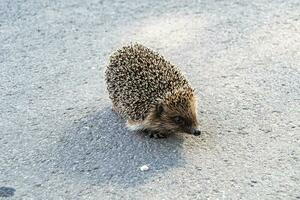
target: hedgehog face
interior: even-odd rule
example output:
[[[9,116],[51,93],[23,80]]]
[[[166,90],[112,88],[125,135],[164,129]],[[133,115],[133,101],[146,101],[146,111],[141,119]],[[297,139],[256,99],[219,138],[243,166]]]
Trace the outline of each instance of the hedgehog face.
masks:
[[[201,132],[199,131],[198,126],[196,111],[195,107],[191,105],[183,105],[176,107],[174,107],[166,104],[164,105],[159,105],[156,112],[158,118],[160,122],[160,126],[169,131],[174,132],[179,132],[191,134],[196,135],[200,135]]]
[[[196,112],[196,99],[192,93],[188,93],[191,95],[184,95],[181,91],[176,93],[170,94],[172,96],[168,96],[153,109],[151,114],[147,121],[150,128],[155,129],[159,131],[170,132],[179,132],[191,134],[196,135],[200,135],[200,132],[198,128],[198,121]]]

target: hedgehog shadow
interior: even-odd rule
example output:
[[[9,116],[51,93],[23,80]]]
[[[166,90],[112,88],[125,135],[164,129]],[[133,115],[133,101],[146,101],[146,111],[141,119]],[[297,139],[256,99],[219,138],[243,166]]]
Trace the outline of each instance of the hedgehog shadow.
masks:
[[[124,187],[133,187],[147,182],[152,177],[163,173],[172,168],[184,165],[184,161],[182,157],[182,147],[183,137],[179,135],[173,135],[166,139],[153,139],[144,134],[131,132],[127,131],[124,122],[108,107],[103,110],[90,114],[76,122],[67,132],[58,150],[61,163],[65,174],[68,174],[74,178],[96,185],[109,184],[118,184]],[[148,165],[150,169],[142,172],[139,168],[143,165]]]

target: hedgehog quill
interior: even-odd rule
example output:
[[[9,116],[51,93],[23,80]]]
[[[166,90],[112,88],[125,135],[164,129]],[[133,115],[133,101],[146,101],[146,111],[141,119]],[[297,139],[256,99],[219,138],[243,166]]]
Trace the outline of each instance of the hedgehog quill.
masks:
[[[105,73],[105,77],[109,96],[113,104],[113,110],[126,120],[127,127],[131,130],[150,132],[150,137],[161,138],[167,137],[169,134],[177,132],[198,135],[202,132],[198,129],[197,104],[197,99],[193,89],[185,77],[177,67],[173,65],[162,56],[150,49],[140,44],[133,44],[121,48],[111,55],[110,60]]]

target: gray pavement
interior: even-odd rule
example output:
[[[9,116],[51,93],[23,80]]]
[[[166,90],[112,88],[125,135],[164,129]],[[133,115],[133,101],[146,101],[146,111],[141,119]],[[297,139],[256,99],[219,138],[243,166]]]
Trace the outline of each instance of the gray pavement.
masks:
[[[81,0],[71,1],[34,1],[0,0],[0,166],[0,199],[196,199],[300,199],[300,50],[300,1],[296,0],[213,1],[209,0],[197,1],[122,1]],[[128,42],[139,42],[158,51],[183,70],[197,91],[199,98],[199,112],[203,135],[198,137],[177,134],[165,140],[151,139],[143,135],[127,131],[122,120],[109,109],[111,105],[105,88],[104,71],[110,53]],[[149,165],[149,171],[140,171],[142,165]]]

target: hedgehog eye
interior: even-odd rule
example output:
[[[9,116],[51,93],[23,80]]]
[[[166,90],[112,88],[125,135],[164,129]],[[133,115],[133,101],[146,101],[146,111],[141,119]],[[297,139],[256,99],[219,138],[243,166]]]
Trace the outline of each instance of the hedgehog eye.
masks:
[[[185,121],[183,117],[179,116],[175,116],[174,118],[173,116],[173,121],[177,124],[184,124]]]

